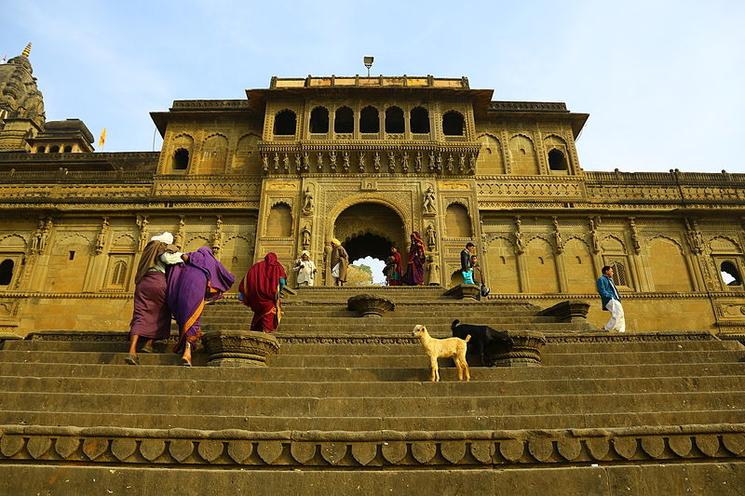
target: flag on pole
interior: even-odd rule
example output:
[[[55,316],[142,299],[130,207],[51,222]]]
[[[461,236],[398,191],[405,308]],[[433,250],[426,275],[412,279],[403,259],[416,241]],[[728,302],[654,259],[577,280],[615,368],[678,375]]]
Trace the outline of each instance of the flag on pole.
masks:
[[[106,139],[106,128],[103,128],[100,135],[98,142],[98,146],[102,149],[103,149]]]

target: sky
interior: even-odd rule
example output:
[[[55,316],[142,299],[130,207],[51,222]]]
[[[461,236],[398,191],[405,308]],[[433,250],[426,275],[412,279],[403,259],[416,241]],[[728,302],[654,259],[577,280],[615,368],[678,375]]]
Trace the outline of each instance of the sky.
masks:
[[[587,170],[664,171],[675,168],[693,172],[745,172],[745,160],[741,147],[745,130],[745,1],[537,1],[523,2],[481,1],[264,1],[194,0],[166,1],[102,1],[0,0],[0,56],[18,56],[27,42],[34,42],[30,59],[45,101],[47,120],[80,117],[97,137],[104,126],[108,130],[105,151],[153,150],[154,127],[148,112],[166,110],[174,99],[244,99],[246,88],[267,88],[271,76],[342,75],[364,74],[363,55],[375,56],[372,74],[468,77],[472,88],[494,88],[494,100],[564,101],[572,111],[591,114],[577,144],[581,166]]]

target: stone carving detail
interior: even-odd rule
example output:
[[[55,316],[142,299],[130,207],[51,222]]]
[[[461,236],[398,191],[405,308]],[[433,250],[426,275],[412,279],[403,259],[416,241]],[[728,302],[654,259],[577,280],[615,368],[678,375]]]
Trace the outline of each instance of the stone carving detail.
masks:
[[[375,172],[379,172],[381,167],[381,161],[379,153],[376,151],[374,156],[373,167],[374,165],[374,170]]]
[[[629,217],[629,224],[631,235],[632,244],[635,254],[638,255],[641,253],[641,248],[639,236],[634,217]]]
[[[441,285],[441,272],[440,267],[435,257],[431,255],[427,257],[427,285]]]
[[[337,158],[336,151],[332,150],[329,155],[330,163],[330,168],[332,172],[336,172],[337,166]]]
[[[427,245],[428,249],[431,251],[435,250],[436,246],[436,232],[433,224],[428,224],[428,225],[425,231],[426,235]]]
[[[158,429],[99,428],[92,432],[88,427],[4,426],[0,454],[0,459],[27,462],[29,458],[66,464],[92,463],[104,466],[129,466],[162,465],[233,467],[250,466],[314,466],[397,467],[431,466],[476,467],[545,465],[570,467],[578,463],[632,461],[638,464],[658,465],[662,461],[715,461],[724,459],[741,459],[745,454],[745,433],[740,426],[729,426],[724,430],[703,429],[699,426],[616,428],[598,430],[576,429],[571,430],[459,431],[456,439],[450,431],[427,433],[408,431],[388,434],[384,431],[357,433],[343,431],[311,432],[299,439],[291,432],[276,432],[253,438],[250,431],[200,431],[189,429],[168,430]]]
[[[686,236],[691,252],[697,255],[703,254],[704,244],[703,237],[698,227],[697,220],[685,218]]]
[[[305,190],[304,193],[302,213],[307,216],[311,215],[313,212],[315,207],[314,202],[314,196],[309,185]]]
[[[137,217],[136,224],[139,230],[139,235],[138,252],[142,252],[144,248],[148,241],[148,229],[149,221],[147,215],[138,215]]]
[[[424,194],[423,201],[423,205],[422,209],[424,215],[432,215],[436,214],[436,201],[435,196],[434,189],[432,185],[428,185],[427,189]]]
[[[519,216],[514,218],[515,230],[513,234],[514,240],[514,246],[516,254],[523,254],[525,251],[525,244],[522,232],[521,231],[521,220]]]
[[[311,231],[308,225],[306,224],[301,231],[301,245],[304,250],[308,250],[311,244]]]
[[[351,166],[350,161],[350,157],[349,152],[345,150],[343,154],[343,168],[344,172],[349,172]]]
[[[423,160],[421,151],[418,151],[416,156],[415,159],[415,172],[422,172]]]
[[[388,154],[388,169],[390,173],[395,173],[396,161],[396,159],[395,152],[391,151]]]
[[[323,170],[323,156],[322,152],[319,151],[317,154],[317,169],[319,172]]]
[[[597,232],[597,228],[596,221],[590,217],[589,221],[590,231],[590,245],[593,253],[596,254],[600,253],[600,244]]]
[[[395,310],[395,304],[390,300],[382,296],[367,294],[361,294],[349,298],[347,302],[347,309],[358,313],[360,317],[382,317],[383,313]]]
[[[495,350],[494,361],[494,365],[499,366],[537,366],[541,365],[541,359],[540,350],[546,343],[546,339],[543,333],[535,331],[521,330],[517,331],[507,331],[512,342],[512,346],[506,346],[501,350]]]
[[[258,332],[236,330],[228,331],[207,331],[202,338],[208,355],[208,365],[222,367],[265,367],[268,356],[277,353],[280,347],[276,338],[270,334]]]
[[[359,152],[359,169],[360,173],[365,171],[366,163],[366,155],[364,151]]]
[[[553,217],[552,220],[553,229],[554,247],[556,253],[560,255],[563,251],[563,242],[559,228],[559,225],[557,217]]]
[[[302,171],[302,159],[300,154],[296,152],[295,157],[295,164],[296,172],[298,172],[298,173]]]
[[[184,240],[185,232],[185,216],[179,216],[179,221],[177,231],[174,237],[174,245],[182,249]]]
[[[31,254],[43,254],[47,245],[48,238],[52,228],[53,223],[51,217],[40,218],[37,229],[33,236],[31,246]]]
[[[216,219],[216,226],[214,231],[212,237],[211,247],[214,255],[219,258],[219,253],[222,247],[223,239],[223,223],[222,216],[218,215]]]
[[[94,250],[95,255],[100,255],[104,250],[105,244],[109,229],[110,225],[109,218],[107,217],[103,217],[102,223],[98,234],[95,241]]]
[[[408,152],[404,152],[403,154],[402,163],[402,170],[404,173],[408,173],[409,167],[409,157]]]

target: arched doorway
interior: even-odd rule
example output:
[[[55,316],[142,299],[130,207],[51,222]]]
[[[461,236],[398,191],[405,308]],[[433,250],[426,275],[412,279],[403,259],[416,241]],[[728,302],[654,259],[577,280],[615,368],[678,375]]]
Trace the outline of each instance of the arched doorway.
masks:
[[[374,202],[362,202],[349,207],[340,213],[334,223],[333,236],[340,240],[348,253],[351,264],[361,259],[366,259],[366,265],[372,265],[374,281],[378,283],[382,275],[382,266],[389,255],[391,246],[396,246],[405,258],[406,247],[405,242],[407,238],[404,228],[404,223],[398,213],[391,208],[383,204]]]

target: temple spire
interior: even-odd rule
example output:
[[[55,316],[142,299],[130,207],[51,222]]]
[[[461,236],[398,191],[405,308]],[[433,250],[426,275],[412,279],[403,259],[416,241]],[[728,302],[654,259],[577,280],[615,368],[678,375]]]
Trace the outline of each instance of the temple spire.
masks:
[[[33,43],[29,42],[24,49],[22,53],[22,56],[28,58],[30,54],[31,50],[32,44]]]

